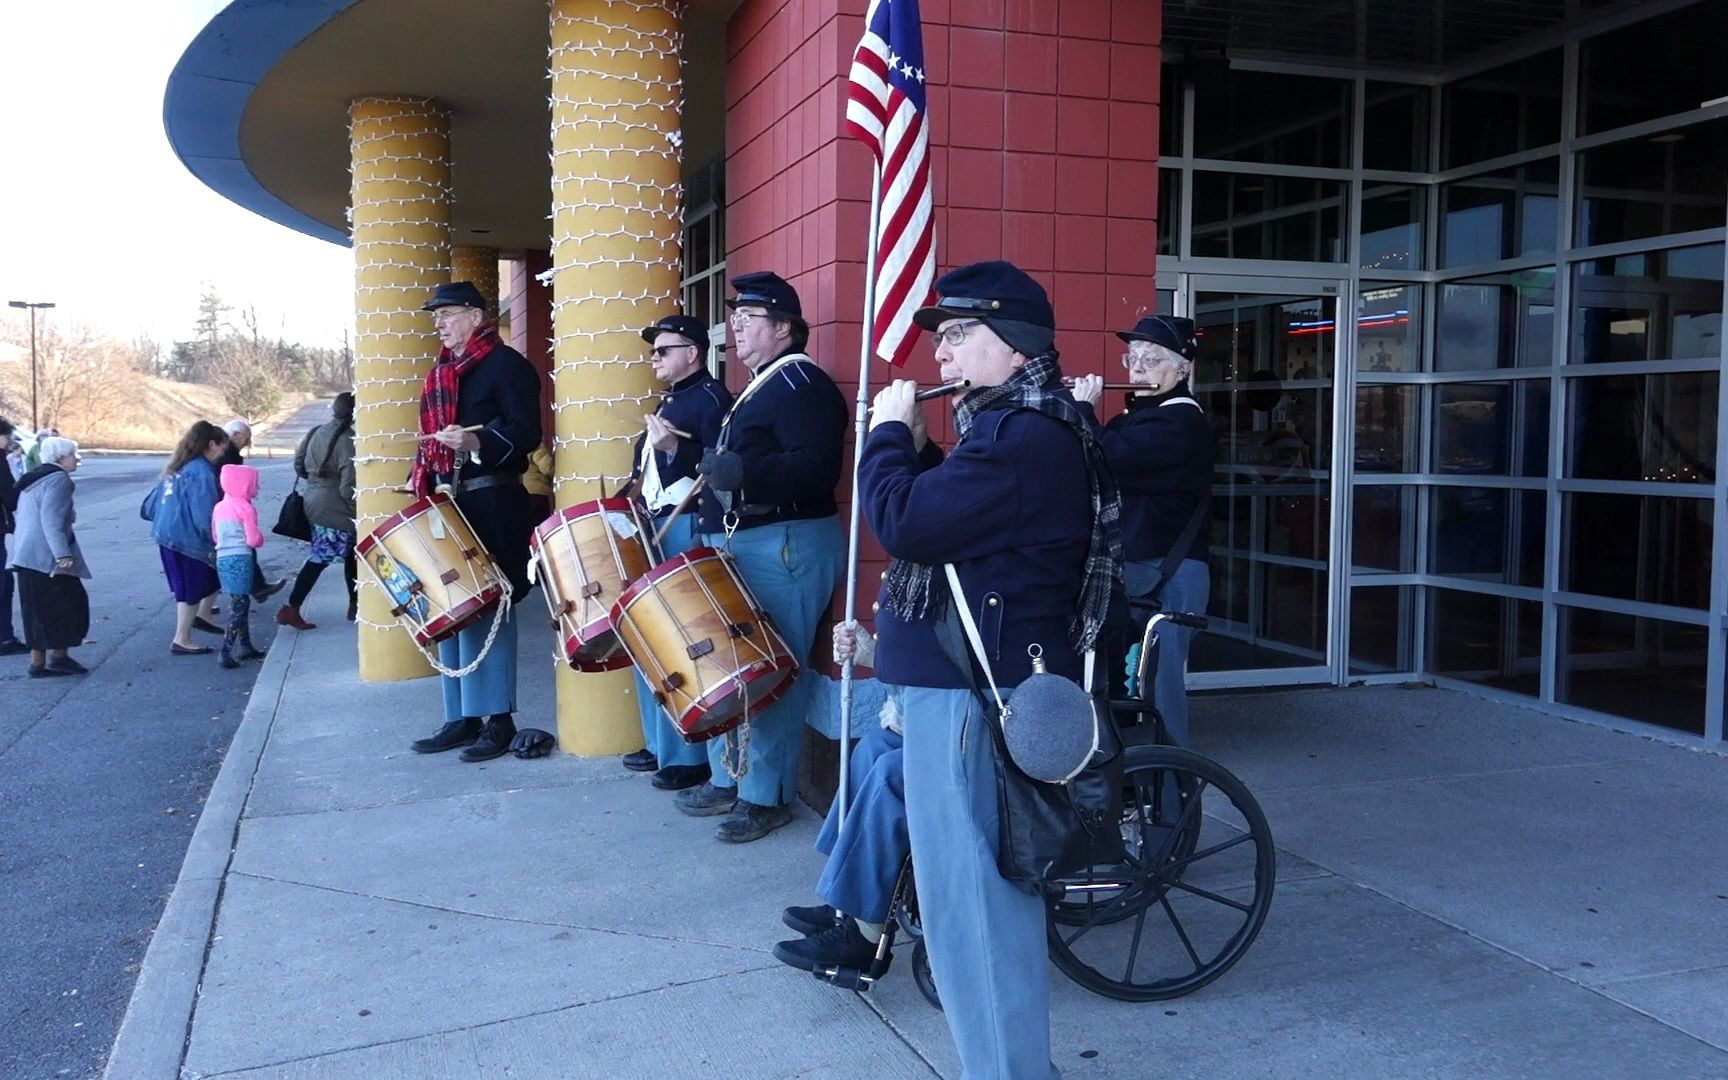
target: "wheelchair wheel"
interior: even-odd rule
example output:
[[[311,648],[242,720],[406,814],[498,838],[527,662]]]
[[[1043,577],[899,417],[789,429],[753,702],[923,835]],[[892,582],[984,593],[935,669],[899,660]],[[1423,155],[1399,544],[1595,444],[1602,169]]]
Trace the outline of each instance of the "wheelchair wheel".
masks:
[[[1098,867],[1084,877],[1069,881],[1059,910],[1054,904],[1048,932],[1051,958],[1066,975],[1093,992],[1125,1001],[1158,1001],[1185,995],[1205,986],[1233,966],[1254,942],[1269,909],[1275,880],[1275,853],[1265,815],[1244,784],[1224,767],[1205,757],[1176,747],[1147,745],[1125,750],[1124,781],[1132,793],[1123,812],[1127,857],[1119,867]],[[1083,885],[1085,901],[1074,899]]]
[[[940,1010],[942,1006],[930,964],[925,940],[920,938],[915,941],[912,953],[912,973],[919,990],[929,1003]]]

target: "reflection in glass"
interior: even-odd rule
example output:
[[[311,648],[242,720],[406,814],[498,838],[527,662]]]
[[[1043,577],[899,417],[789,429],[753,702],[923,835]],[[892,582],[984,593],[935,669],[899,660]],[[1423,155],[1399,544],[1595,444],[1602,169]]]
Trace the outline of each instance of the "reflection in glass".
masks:
[[[1347,121],[1352,93],[1351,82],[1340,79],[1229,69],[1195,84],[1194,157],[1335,168],[1347,166],[1350,126]]]
[[[1711,498],[1698,498],[1569,492],[1563,495],[1566,525],[1561,588],[1568,591],[1697,609],[1708,607],[1713,531]]]
[[[1521,256],[1555,252],[1558,241],[1558,158],[1547,158],[1531,164],[1495,171],[1440,186],[1441,234],[1441,268],[1463,267]]]
[[[1342,262],[1345,251],[1342,231],[1348,188],[1343,181],[1251,174],[1191,173],[1194,186],[1192,255],[1206,257],[1324,262]]]
[[[1435,389],[1434,434],[1434,471],[1439,473],[1514,476],[1546,476],[1548,471],[1550,388],[1547,379],[1524,379],[1513,381],[1441,385]]]
[[[1553,354],[1553,268],[1538,268],[1507,274],[1465,279],[1440,285],[1435,366],[1436,371],[1471,371],[1510,367],[1547,366]]]
[[[1554,50],[1447,84],[1442,88],[1442,169],[1449,169],[1559,142],[1563,64],[1561,49]]]
[[[1380,485],[1358,484],[1354,489],[1352,507],[1352,565],[1356,572],[1372,572],[1409,573],[1415,570],[1416,506],[1417,488],[1404,485]]]
[[[1427,605],[1426,668],[1434,674],[1533,696],[1539,695],[1542,631],[1542,607],[1540,603],[1439,588],[1429,588]]]
[[[1728,120],[1716,120],[1656,135],[1636,138],[1585,151],[1580,156],[1581,197],[1578,216],[1578,246],[1597,245],[1722,226],[1728,189]]]
[[[1351,674],[1377,674],[1413,671],[1413,646],[1416,591],[1414,587],[1358,586],[1351,590],[1350,667]]]
[[[1408,372],[1421,370],[1421,321],[1420,308],[1421,286],[1378,285],[1365,288],[1359,293],[1357,323],[1359,365],[1363,372]]]
[[[1697,108],[1700,103],[1728,96],[1728,66],[1722,63],[1722,43],[1728,40],[1728,4],[1696,3],[1667,14],[1610,30],[1584,42],[1580,48],[1583,133],[1594,133]]]
[[[1361,265],[1365,270],[1386,269],[1421,269],[1423,265],[1422,232],[1423,215],[1426,199],[1423,189],[1415,186],[1376,184],[1365,189],[1361,205]]]
[[[1181,184],[1182,172],[1176,169],[1160,169],[1158,176],[1159,189],[1158,194],[1159,203],[1157,227],[1157,255],[1176,255],[1178,251],[1177,237],[1180,228]]]
[[[1721,351],[1724,245],[1710,244],[1671,250],[1601,258],[1578,264],[1574,279],[1575,310],[1573,351],[1569,363],[1601,363],[1718,357]]]
[[[1571,415],[1569,419],[1570,475],[1591,479],[1686,483],[1714,483],[1716,472],[1718,374],[1714,371],[1641,376],[1595,376],[1570,380]]]
[[[1369,81],[1366,85],[1363,150],[1365,168],[1422,172],[1427,170],[1429,139],[1428,115],[1431,92],[1430,87]]]
[[[1194,295],[1194,317],[1199,329],[1194,384],[1217,434],[1220,452],[1213,503],[1214,563],[1212,611],[1223,621],[1196,642],[1192,660],[1196,671],[1315,665],[1325,662],[1326,562],[1329,556],[1332,378],[1337,349],[1336,298],[1204,292]]]
[[[1430,501],[1430,572],[1512,585],[1542,588],[1544,581],[1546,530],[1546,494],[1543,490],[1443,487],[1428,488]]]
[[[1619,614],[1595,609],[1560,608],[1556,698],[1560,702],[1700,735],[1704,732],[1708,630],[1704,627]]]
[[[1182,122],[1184,114],[1184,84],[1182,67],[1175,64],[1165,63],[1160,66],[1160,157],[1177,157],[1183,153],[1182,138]]]
[[[1402,473],[1419,471],[1417,409],[1418,387],[1406,385],[1364,385],[1358,387],[1355,414],[1355,468],[1358,473]]]

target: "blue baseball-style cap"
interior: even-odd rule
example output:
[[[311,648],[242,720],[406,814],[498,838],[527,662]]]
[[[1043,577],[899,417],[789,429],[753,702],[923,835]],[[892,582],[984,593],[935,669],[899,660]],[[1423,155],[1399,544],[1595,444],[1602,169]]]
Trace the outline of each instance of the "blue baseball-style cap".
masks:
[[[709,329],[698,319],[688,315],[676,314],[663,317],[640,332],[643,340],[651,345],[660,333],[673,333],[686,338],[690,343],[706,350],[710,346]]]
[[[1117,336],[1125,342],[1146,341],[1169,349],[1190,360],[1194,359],[1197,353],[1197,341],[1195,335],[1195,324],[1191,319],[1173,316],[1153,315],[1140,319],[1131,331],[1117,331]]]
[[[956,318],[979,318],[987,321],[1006,320],[1052,329],[1055,325],[1053,309],[1045,289],[1026,272],[1006,261],[992,260],[961,266],[941,276],[936,283],[938,298],[935,304],[918,310],[913,319],[920,328],[934,331],[944,320]]]
[[[761,306],[785,316],[802,319],[801,302],[795,289],[780,276],[772,272],[763,271],[744,274],[730,279],[729,284],[738,295],[724,302],[732,310],[740,306]]]
[[[472,283],[464,281],[439,285],[431,298],[423,304],[422,310],[429,311],[448,306],[459,306],[486,309],[487,303],[482,293]]]

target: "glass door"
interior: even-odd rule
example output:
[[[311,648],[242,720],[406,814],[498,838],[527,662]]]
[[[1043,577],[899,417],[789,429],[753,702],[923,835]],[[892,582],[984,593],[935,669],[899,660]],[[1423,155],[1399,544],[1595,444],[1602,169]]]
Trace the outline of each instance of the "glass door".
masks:
[[[1212,507],[1211,633],[1196,638],[1190,656],[1190,685],[1197,687],[1335,682],[1337,669],[1338,582],[1335,559],[1341,525],[1335,496],[1337,374],[1340,367],[1339,282],[1190,275],[1187,311],[1196,322],[1199,347],[1193,387],[1213,424],[1218,444]]]

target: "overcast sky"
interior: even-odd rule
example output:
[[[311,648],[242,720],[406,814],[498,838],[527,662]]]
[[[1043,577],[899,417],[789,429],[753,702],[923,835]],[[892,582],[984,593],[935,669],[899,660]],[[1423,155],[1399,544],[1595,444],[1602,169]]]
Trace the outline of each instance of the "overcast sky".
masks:
[[[311,345],[339,345],[352,317],[352,273],[349,249],[298,234],[239,208],[203,185],[177,160],[163,132],[162,105],[167,76],[188,43],[224,3],[220,0],[67,0],[7,5],[0,82],[4,147],[0,167],[0,300],[54,301],[52,317],[83,319],[127,338],[145,331],[162,344],[190,336],[200,293],[207,282],[236,308],[255,303],[265,329]]]

